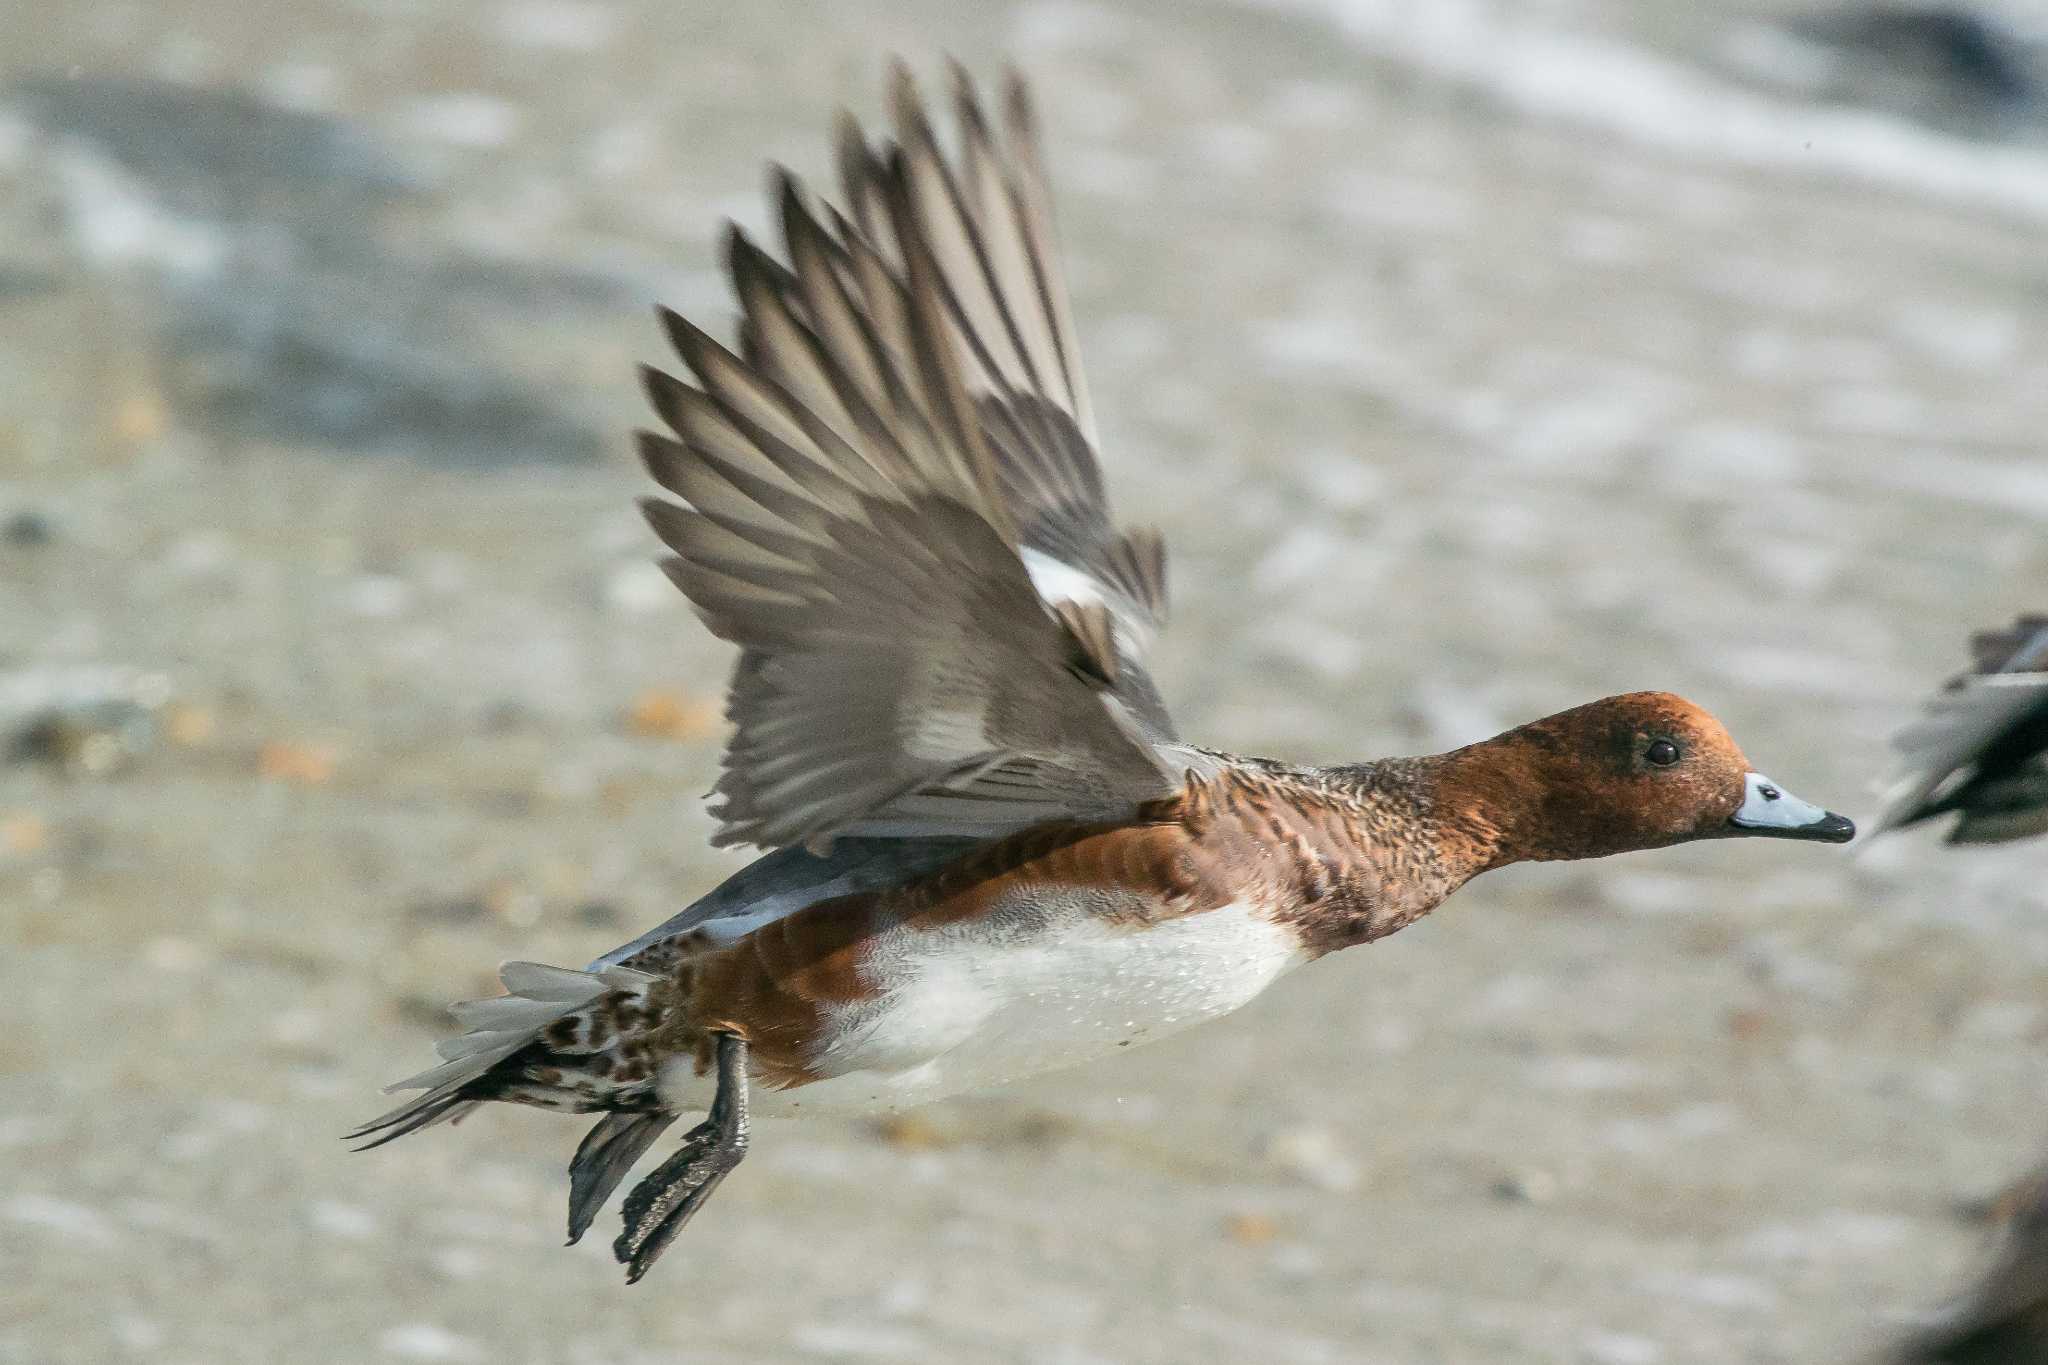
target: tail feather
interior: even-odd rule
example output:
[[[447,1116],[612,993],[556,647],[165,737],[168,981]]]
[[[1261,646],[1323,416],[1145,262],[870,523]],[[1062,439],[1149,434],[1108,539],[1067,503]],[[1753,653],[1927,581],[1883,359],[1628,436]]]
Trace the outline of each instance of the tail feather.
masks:
[[[528,1001],[561,1003],[572,1008],[587,1003],[608,986],[643,982],[649,979],[645,974],[622,968],[614,968],[595,973],[523,961],[508,961],[500,967],[500,980],[512,996]],[[613,979],[613,973],[624,973],[618,980]]]
[[[459,1002],[450,1006],[448,1012],[466,1032],[509,1031],[537,1028],[557,1017],[559,1006],[558,1002],[538,1000],[519,995],[507,994],[482,999]]]
[[[591,973],[525,962],[507,962],[500,971],[507,995],[459,1003],[450,1011],[468,1031],[436,1046],[442,1061],[434,1067],[386,1087],[386,1093],[416,1089],[426,1092],[390,1110],[346,1135],[349,1140],[372,1138],[357,1150],[366,1150],[444,1121],[455,1121],[487,1095],[476,1093],[476,1087],[495,1067],[536,1042],[551,1024],[580,1010],[612,990],[639,990],[654,982],[654,977],[627,967],[613,966]]]
[[[444,1122],[455,1123],[482,1102],[464,1099],[458,1095],[449,1095],[429,1102],[425,1100],[409,1101],[345,1134],[343,1139],[353,1141],[366,1138],[353,1151],[368,1151],[407,1135]]]
[[[641,1113],[615,1112],[607,1114],[584,1138],[570,1164],[571,1189],[569,1198],[568,1241],[572,1246],[580,1239],[617,1185],[653,1142],[673,1123],[675,1115],[665,1110]]]

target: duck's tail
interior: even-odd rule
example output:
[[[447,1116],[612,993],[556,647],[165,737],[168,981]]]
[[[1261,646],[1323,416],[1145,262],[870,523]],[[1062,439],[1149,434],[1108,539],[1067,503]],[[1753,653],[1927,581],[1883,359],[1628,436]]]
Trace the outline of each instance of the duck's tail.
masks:
[[[437,1044],[439,1065],[387,1087],[386,1091],[424,1091],[346,1135],[367,1150],[445,1121],[453,1123],[484,1101],[508,1101],[569,1112],[604,1112],[605,1116],[582,1142],[570,1167],[569,1241],[576,1241],[626,1173],[676,1116],[660,1106],[655,1086],[659,1064],[649,1037],[666,1012],[654,989],[662,979],[629,967],[609,966],[590,973],[527,962],[509,962],[500,969],[505,995],[457,1003],[450,1012],[467,1031]]]
[[[651,997],[659,978],[621,965],[585,972],[527,962],[508,962],[499,971],[507,994],[455,1004],[449,1010],[466,1032],[438,1043],[439,1065],[386,1087],[386,1093],[411,1089],[425,1092],[353,1130],[348,1139],[367,1139],[359,1150],[367,1150],[444,1121],[455,1121],[483,1101],[500,1100],[571,1112],[620,1111],[643,1113],[654,1107],[654,1060],[648,1052],[648,1035],[662,1010]]]

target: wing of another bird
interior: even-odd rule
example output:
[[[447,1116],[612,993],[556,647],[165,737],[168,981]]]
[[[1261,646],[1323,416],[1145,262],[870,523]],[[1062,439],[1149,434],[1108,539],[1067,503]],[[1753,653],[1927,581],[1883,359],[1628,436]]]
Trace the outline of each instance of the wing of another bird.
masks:
[[[2027,615],[2004,630],[1980,632],[1972,638],[1973,668],[1951,679],[1926,702],[1920,719],[1903,729],[1893,740],[1898,756],[1877,831],[1901,827],[1960,808],[1954,797],[1988,768],[2015,769],[2038,756],[2040,744],[2048,744],[2048,616]],[[2028,834],[2048,810],[2025,819],[1993,818],[1985,823],[1986,834],[2005,829]],[[1998,805],[2000,793],[1991,792],[1987,802]]]

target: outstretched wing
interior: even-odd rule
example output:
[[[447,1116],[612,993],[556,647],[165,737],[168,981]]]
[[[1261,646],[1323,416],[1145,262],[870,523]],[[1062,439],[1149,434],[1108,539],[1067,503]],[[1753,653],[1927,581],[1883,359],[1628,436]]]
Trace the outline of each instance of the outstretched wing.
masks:
[[[648,369],[647,391],[675,438],[642,433],[641,451],[652,476],[687,505],[648,499],[643,508],[673,555],[663,565],[714,632],[742,646],[727,705],[735,729],[718,789],[719,843],[812,844],[840,833],[990,835],[1048,818],[1116,818],[1178,785],[1161,745],[1172,728],[1141,660],[1164,614],[1163,553],[1155,536],[1119,533],[1109,520],[1023,87],[1011,83],[1008,155],[996,151],[966,78],[955,72],[964,147],[956,168],[942,157],[907,71],[892,80],[899,141],[872,147],[848,119],[839,138],[846,209],[814,208],[794,177],[776,172],[786,264],[731,230],[727,260],[742,312],[738,355],[674,313],[663,317],[694,384]]]
[[[1981,632],[1972,637],[1973,669],[1953,678],[1925,704],[1922,717],[1894,737],[1898,757],[1878,833],[1969,806],[1964,824],[1982,824],[1977,833],[1956,832],[1960,840],[1988,839],[2037,832],[2048,816],[2048,773],[2037,779],[2024,769],[2048,747],[2048,616],[2028,615],[2004,630]],[[1999,810],[2015,802],[2027,810]]]

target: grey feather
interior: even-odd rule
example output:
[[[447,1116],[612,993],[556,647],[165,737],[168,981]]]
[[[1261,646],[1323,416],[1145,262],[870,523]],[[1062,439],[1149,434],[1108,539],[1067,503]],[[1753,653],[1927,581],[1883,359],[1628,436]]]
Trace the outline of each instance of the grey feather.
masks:
[[[346,1135],[352,1139],[379,1135],[364,1145],[371,1148],[434,1124],[459,1118],[472,1103],[464,1088],[537,1038],[541,1030],[613,989],[645,987],[652,979],[647,974],[609,963],[587,972],[517,960],[503,964],[499,975],[508,995],[458,1004],[450,1010],[469,1031],[438,1046],[441,1064],[384,1088],[387,1093],[417,1089],[426,1093],[397,1106]]]
[[[1954,677],[1928,700],[1920,718],[1900,731],[1893,742],[1897,755],[1877,833],[1956,811],[1962,816],[1949,838],[1960,843],[1998,842],[2048,832],[2048,616],[2025,615],[2003,630],[1978,632],[1972,639],[1973,670]]]
[[[617,1185],[651,1144],[674,1122],[675,1115],[668,1111],[607,1113],[587,1134],[573,1157],[569,1170],[571,1185],[568,1216],[568,1244],[578,1242]]]
[[[898,66],[889,87],[898,140],[872,146],[849,118],[840,123],[839,158],[844,211],[814,204],[786,170],[772,174],[788,263],[730,229],[725,257],[743,315],[737,354],[673,312],[661,317],[695,383],[647,370],[648,398],[675,438],[643,434],[640,452],[654,480],[684,503],[647,502],[647,520],[675,556],[662,564],[714,632],[743,646],[727,710],[736,728],[716,791],[721,843],[816,844],[857,831],[988,835],[1046,818],[1116,818],[1172,790],[1176,778],[1156,746],[1173,738],[1172,724],[1141,662],[1165,614],[1163,549],[1155,535],[1119,532],[1109,518],[1027,101],[1019,86],[1009,91],[1006,146],[998,147],[964,74],[953,73],[963,146],[957,165],[943,156],[909,73]]]
[[[820,901],[894,885],[944,865],[975,845],[972,839],[887,839],[848,837],[836,841],[823,857],[794,846],[763,855],[669,920],[589,964],[595,973],[629,962],[643,953],[722,920],[771,920]]]

